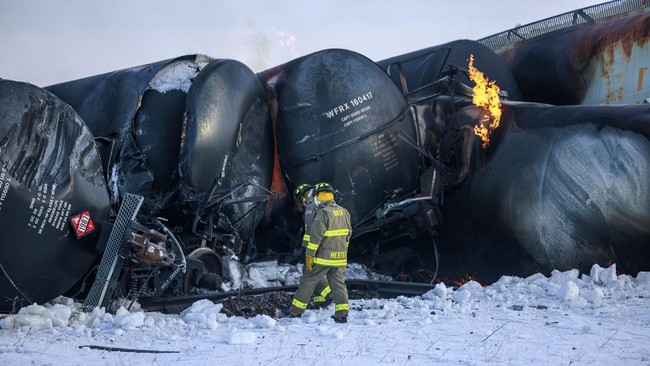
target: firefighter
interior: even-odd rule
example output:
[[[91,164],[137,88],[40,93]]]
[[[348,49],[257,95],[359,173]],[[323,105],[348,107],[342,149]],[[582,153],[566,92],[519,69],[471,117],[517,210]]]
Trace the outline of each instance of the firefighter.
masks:
[[[306,270],[303,274],[298,288],[294,296],[289,312],[291,317],[300,317],[307,307],[309,299],[312,295],[317,285],[321,280],[326,278],[331,288],[331,293],[335,303],[335,309],[334,320],[339,323],[346,323],[348,314],[348,295],[345,283],[345,276],[347,261],[347,251],[351,233],[351,224],[349,212],[334,201],[334,191],[331,185],[327,183],[319,183],[313,189],[315,196],[316,214],[309,230],[305,256],[305,264]]]
[[[304,217],[304,234],[302,238],[302,253],[304,254],[310,238],[309,232],[315,217],[317,207],[312,193],[314,187],[308,184],[304,183],[299,185],[294,191],[294,198],[299,205]],[[312,303],[315,308],[323,308],[329,305],[332,302],[331,289],[325,276],[316,284],[313,298],[312,299]],[[307,270],[306,265],[303,269],[304,274]]]

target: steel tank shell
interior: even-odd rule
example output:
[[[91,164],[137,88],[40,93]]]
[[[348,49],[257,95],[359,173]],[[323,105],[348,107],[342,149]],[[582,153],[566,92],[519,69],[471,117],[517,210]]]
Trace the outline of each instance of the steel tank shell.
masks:
[[[619,272],[631,274],[650,269],[650,248],[646,245],[650,239],[650,114],[650,105],[608,106],[556,106],[531,103],[505,102],[501,126],[495,131],[490,149],[474,148],[472,169],[463,184],[445,196],[443,211],[444,224],[440,226],[439,249],[445,259],[442,276],[456,278],[470,273],[482,282],[491,283],[504,274],[522,276],[576,268],[587,273],[593,264],[616,263]],[[473,107],[460,109],[455,117],[462,122]]]
[[[339,49],[329,49],[304,56],[260,75],[267,85],[273,84],[277,108],[275,125],[280,163],[290,189],[302,182],[312,183],[325,182],[332,184],[339,193],[337,201],[349,210],[353,225],[372,217],[375,209],[394,193],[406,195],[412,193],[416,185],[418,173],[418,153],[406,141],[416,141],[414,122],[404,98],[394,83],[374,62],[355,52]]]
[[[103,157],[107,171],[107,179],[112,195],[113,204],[117,206],[121,195],[127,192],[145,196],[144,208],[154,214],[170,204],[177,198],[180,182],[178,167],[181,139],[187,94],[193,79],[213,59],[202,55],[188,55],[136,67],[116,71],[46,87],[50,91],[72,106],[82,118],[100,144],[105,145]]]
[[[234,60],[223,59],[212,62],[199,73],[190,87],[187,98],[187,114],[181,149],[180,167],[183,195],[188,196],[207,192],[215,179],[219,179],[217,191],[232,191],[231,199],[242,199],[254,197],[267,196],[270,188],[273,163],[273,144],[272,131],[265,91],[255,73],[242,63]],[[253,200],[225,206],[221,209],[243,238],[250,238],[261,216],[263,207]]]
[[[459,40],[382,60],[377,62],[391,77],[395,83],[401,87],[405,94],[438,80],[453,68],[457,70],[454,74],[457,81],[470,86],[475,85],[463,71],[468,69],[470,55],[474,55],[474,66],[492,81],[496,82],[502,92],[502,97],[511,100],[522,100],[521,92],[515,78],[505,62],[493,51],[484,45],[475,41],[465,40]],[[406,91],[400,76],[400,66],[406,83]]]
[[[97,257],[95,246],[102,223],[108,220],[110,212],[108,191],[104,179],[100,156],[90,131],[71,107],[49,92],[30,84],[0,79],[0,266],[0,311],[14,311],[12,302],[15,297],[18,305],[33,302],[45,302],[70,290],[89,269]],[[96,230],[91,231],[90,221],[86,227],[86,235],[78,239],[70,222],[71,216],[87,211]]]

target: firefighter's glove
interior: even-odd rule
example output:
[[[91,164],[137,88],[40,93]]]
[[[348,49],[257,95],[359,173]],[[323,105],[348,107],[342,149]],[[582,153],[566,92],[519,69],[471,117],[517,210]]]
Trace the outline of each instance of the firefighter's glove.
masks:
[[[308,271],[312,271],[313,267],[313,256],[307,255],[305,257],[305,265]]]

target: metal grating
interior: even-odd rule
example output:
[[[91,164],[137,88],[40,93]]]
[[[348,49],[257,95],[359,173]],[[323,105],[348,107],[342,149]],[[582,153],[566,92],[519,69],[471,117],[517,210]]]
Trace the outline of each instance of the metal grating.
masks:
[[[114,274],[118,263],[119,255],[123,245],[127,231],[139,210],[144,198],[141,196],[130,194],[125,194],[114,225],[109,237],[95,280],[91,289],[84,302],[84,307],[88,312],[98,306],[103,306],[109,287],[110,281]]]
[[[429,167],[422,175],[420,178],[420,184],[422,196],[428,197],[432,199],[434,204],[439,205],[441,204],[438,195],[439,184],[437,184],[438,178],[438,171],[433,167]]]
[[[454,90],[454,92],[470,96],[472,95],[472,88],[467,86],[466,85],[456,81],[448,76],[446,76],[438,80],[418,88],[406,94],[405,96],[407,100],[408,104],[415,104],[427,100],[444,93]]]
[[[408,93],[405,96],[409,104],[414,104],[434,97],[449,90],[451,86],[452,79],[448,76],[429,84],[423,86]]]
[[[522,41],[563,29],[586,23],[592,23],[596,21],[614,16],[640,11],[646,11],[650,10],[650,0],[615,0],[566,13],[515,28],[480,39],[478,41],[496,52],[513,46]]]

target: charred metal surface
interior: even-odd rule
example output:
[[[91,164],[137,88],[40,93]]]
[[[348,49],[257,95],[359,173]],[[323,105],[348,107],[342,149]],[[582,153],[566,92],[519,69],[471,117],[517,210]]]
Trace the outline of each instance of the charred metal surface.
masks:
[[[650,12],[594,23],[577,25],[523,41],[511,49],[504,50],[501,55],[509,66],[518,82],[525,100],[560,105],[623,103],[639,103],[650,94],[650,86],[641,79],[645,76],[638,71],[645,70],[650,66],[648,59],[650,35]]]
[[[478,42],[466,40],[460,40],[409,53],[377,62],[385,71],[389,73],[395,83],[401,86],[404,94],[434,82],[448,75],[453,75],[455,80],[466,85],[472,86],[475,84],[468,78],[467,71],[470,55],[474,54],[475,66],[488,77],[491,81],[495,81],[502,91],[502,97],[511,100],[522,100],[521,94],[517,82],[503,60],[493,51]]]
[[[167,205],[178,192],[178,169],[175,163],[164,160],[176,159],[180,144],[186,93],[194,77],[211,59],[201,55],[189,55],[132,68],[126,69],[50,86],[46,88],[72,106],[89,127],[95,138],[105,139],[112,147],[110,156],[102,158],[108,162],[107,181],[112,194],[113,205],[117,205],[121,194],[128,193],[138,194],[145,197],[145,206],[153,213]]]
[[[622,273],[635,273],[650,268],[650,250],[647,245],[650,237],[650,106],[557,106],[506,103],[502,125],[495,133],[492,147],[485,150],[475,146],[469,175],[462,184],[445,196],[445,203],[442,210],[444,223],[440,229],[441,278],[460,278],[470,274],[486,284],[494,281],[504,274],[526,276],[539,272],[548,274],[552,269],[565,270],[577,268],[586,273],[592,264],[616,263]],[[463,115],[472,115],[467,107],[458,110],[456,118],[464,120]]]
[[[104,182],[101,161],[91,133],[73,109],[51,93],[29,84],[0,79],[0,264],[0,311],[9,311],[23,304],[47,301],[68,291],[88,270],[96,258],[95,246],[99,230],[92,232],[88,216],[97,230],[110,214],[108,192]],[[77,239],[70,222],[70,217],[86,210],[89,214],[80,230],[90,233]]]
[[[206,194],[217,179],[216,192],[229,193],[228,198],[233,203],[222,206],[220,210],[228,224],[233,226],[242,239],[247,240],[251,239],[255,228],[261,218],[264,207],[261,203],[268,194],[271,185],[272,163],[272,132],[265,92],[257,76],[247,67],[238,61],[230,60],[218,60],[205,67],[194,81],[188,93],[187,116],[181,148],[180,168],[182,179],[183,194],[185,199],[198,194]],[[255,197],[259,198],[255,200],[247,200]]]
[[[73,102],[90,120],[104,156],[100,158],[91,134],[72,108],[51,93],[39,89],[42,95],[31,92],[29,100],[9,99],[11,92],[3,90],[8,117],[2,120],[2,205],[26,211],[10,217],[1,214],[2,224],[23,220],[39,232],[4,231],[2,252],[15,249],[8,246],[9,239],[17,241],[26,236],[33,254],[17,250],[2,257],[12,259],[12,265],[2,265],[2,293],[9,300],[0,310],[12,310],[12,302],[46,301],[71,289],[72,296],[84,296],[92,280],[88,267],[97,256],[95,250],[104,251],[109,236],[92,234],[77,241],[76,237],[85,235],[91,218],[99,228],[108,218],[110,197],[115,209],[125,193],[137,193],[146,196],[145,204],[131,228],[138,231],[129,245],[136,253],[119,254],[129,257],[121,272],[110,278],[113,294],[127,298],[152,293],[156,297],[172,294],[185,294],[196,288],[219,289],[222,280],[219,273],[209,273],[205,270],[221,271],[220,265],[213,263],[221,254],[240,255],[243,249],[254,248],[253,232],[262,215],[263,203],[269,195],[272,164],[271,127],[264,89],[256,75],[242,63],[231,60],[220,60],[207,64],[207,59],[191,56],[112,73],[52,87]],[[104,194],[84,209],[77,207],[98,190],[79,183],[66,183],[80,178],[93,178]],[[68,219],[82,210],[72,237],[68,231]],[[52,282],[34,280],[40,276],[48,276],[59,282],[45,290],[38,286]],[[199,248],[211,251],[215,255],[194,257]],[[44,247],[40,235],[59,245]],[[82,249],[70,248],[69,241],[88,245]],[[165,230],[161,237],[150,236],[154,229]],[[67,201],[58,198],[59,190],[65,190]],[[20,196],[12,192],[10,184],[15,182]],[[14,203],[14,197],[27,199],[27,203]],[[32,264],[16,272],[16,265]],[[103,177],[104,165],[112,173]],[[61,232],[51,234],[50,224]],[[105,232],[110,232],[111,225],[107,223]],[[13,260],[16,255],[29,258]]]
[[[309,55],[259,74],[267,90],[276,139],[277,149],[272,189],[277,195],[270,203],[256,232],[256,237],[274,253],[293,254],[300,261],[301,215],[288,191],[304,181],[313,184],[323,181],[331,183],[337,191],[337,201],[351,212],[353,236],[366,236],[362,241],[354,239],[355,245],[350,246],[349,258],[374,260],[378,243],[394,241],[398,247],[402,236],[414,236],[423,231],[434,231],[437,216],[433,201],[427,196],[418,198],[419,202],[407,202],[419,193],[421,184],[419,179],[422,157],[416,125],[404,97],[394,83],[375,63],[360,55],[347,50],[331,49]]]
[[[144,156],[143,169],[146,169],[147,179],[151,179],[150,184],[150,199],[147,203],[148,211],[159,212],[176,199],[181,184],[178,163],[180,156],[180,147],[184,116],[186,108],[186,92],[178,89],[169,90],[163,93],[154,89],[148,89],[143,93],[140,107],[137,112],[132,125],[134,136],[133,142],[134,146],[124,150],[128,151],[133,150],[131,156]],[[136,167],[126,168],[130,166],[128,161],[120,159],[122,163],[121,167],[130,172],[136,172]],[[136,191],[142,191],[142,189],[133,186],[125,192]],[[141,159],[131,159],[131,161],[141,163]],[[128,179],[136,182],[140,180]]]
[[[125,69],[49,86],[44,89],[53,93],[73,107],[87,124],[94,136],[99,137],[117,137],[127,132],[140,106],[142,96],[146,90],[152,88],[152,79],[162,70],[173,62],[194,61],[197,56],[191,55],[157,62],[132,68]]]
[[[241,248],[240,236],[248,241],[261,215],[261,200],[268,195],[271,172],[271,129],[264,91],[255,74],[242,63],[232,60],[213,60],[201,55],[191,55],[48,87],[69,102],[88,122],[96,138],[100,139],[110,155],[103,158],[111,173],[106,176],[115,206],[122,194],[131,193],[145,197],[143,212],[148,215],[165,215],[173,226],[186,226],[198,209],[197,204],[213,187],[216,196],[230,194],[228,203],[216,208],[223,216],[214,216],[209,209],[205,224],[211,233],[213,224],[234,235],[233,248]]]
[[[276,120],[277,144],[282,171],[291,188],[301,182],[317,183],[324,180],[330,183],[340,192],[338,201],[350,211],[354,226],[375,214],[373,210],[391,194],[407,195],[413,191],[417,181],[418,153],[396,134],[401,133],[408,139],[416,141],[414,124],[405,101],[398,88],[372,61],[354,52],[342,50],[325,50],[295,60],[281,67],[281,75],[275,75],[274,91],[278,106]],[[265,85],[270,85],[268,76],[262,75]]]

